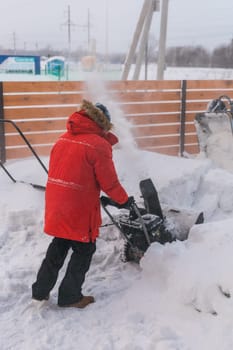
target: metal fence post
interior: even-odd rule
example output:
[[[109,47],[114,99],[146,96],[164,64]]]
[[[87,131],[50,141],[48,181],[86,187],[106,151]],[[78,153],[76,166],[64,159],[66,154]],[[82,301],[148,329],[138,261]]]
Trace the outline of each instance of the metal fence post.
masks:
[[[2,163],[5,163],[6,159],[6,155],[5,138],[5,128],[4,123],[0,122],[0,159]],[[3,91],[3,82],[0,82],[0,119],[4,120],[4,108]]]
[[[186,80],[182,80],[181,89],[181,107],[180,126],[180,156],[183,157],[183,155],[185,148],[185,131],[186,113],[186,98],[187,82]]]

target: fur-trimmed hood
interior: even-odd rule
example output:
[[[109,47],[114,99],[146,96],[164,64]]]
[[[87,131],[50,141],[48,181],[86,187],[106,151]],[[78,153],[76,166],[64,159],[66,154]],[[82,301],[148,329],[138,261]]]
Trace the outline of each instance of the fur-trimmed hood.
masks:
[[[105,115],[102,111],[101,109],[97,108],[94,104],[87,100],[83,99],[82,103],[80,107],[80,111],[85,111],[85,112],[88,116],[91,119],[99,125],[103,130],[108,131],[112,128],[113,125],[112,124]]]

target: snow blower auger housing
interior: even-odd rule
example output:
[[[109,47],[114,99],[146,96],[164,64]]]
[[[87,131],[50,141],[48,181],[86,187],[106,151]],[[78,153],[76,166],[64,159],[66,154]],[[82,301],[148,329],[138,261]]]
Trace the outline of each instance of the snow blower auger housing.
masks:
[[[157,192],[150,178],[140,182],[140,188],[144,202],[145,208],[139,208],[134,200],[127,214],[125,213],[121,214],[114,218],[106,207],[106,205],[111,205],[119,208],[119,205],[113,201],[109,199],[107,204],[105,200],[100,200],[103,208],[113,223],[119,230],[125,242],[124,248],[123,249],[122,260],[126,262],[129,261],[133,261],[138,263],[152,242],[158,242],[162,244],[168,242],[172,242],[173,238],[171,234],[165,226],[163,216],[158,197]]]

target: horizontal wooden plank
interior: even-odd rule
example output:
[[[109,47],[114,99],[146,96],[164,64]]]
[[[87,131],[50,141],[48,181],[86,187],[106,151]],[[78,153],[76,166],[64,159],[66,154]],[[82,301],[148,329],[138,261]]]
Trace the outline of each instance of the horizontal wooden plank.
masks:
[[[207,110],[207,106],[206,102],[202,102],[196,101],[198,102],[193,101],[186,104],[186,109],[187,113],[189,111],[194,111],[203,112]]]
[[[197,114],[193,113],[186,113],[185,117],[185,121],[188,122],[194,122],[195,116]]]
[[[176,135],[180,133],[180,126],[179,124],[176,124],[172,125],[166,125],[150,126],[134,127],[131,129],[134,136],[137,138],[141,136],[147,136],[170,135]],[[185,128],[185,131],[188,132],[195,132],[194,126],[191,124],[187,124]]]
[[[148,151],[152,151],[158,153],[166,155],[176,156],[180,156],[180,150],[178,146],[173,146],[171,147],[164,147],[160,148],[156,147],[152,147],[146,148],[148,147],[142,148]],[[198,146],[194,145],[188,145],[190,146],[186,146],[185,151],[186,152],[192,155],[196,155],[199,153],[199,149]]]
[[[137,138],[141,136],[151,136],[156,135],[154,136],[163,135],[174,135],[179,134],[179,125],[162,125],[158,126],[150,126],[136,127],[131,129],[134,136]]]
[[[145,138],[141,138],[135,139],[136,142],[139,148],[151,147],[155,147],[173,145],[179,145],[179,137],[178,135],[176,136],[170,136],[160,137],[156,138],[156,137]]]
[[[6,152],[6,159],[15,159],[31,157],[33,156],[31,151],[27,148],[25,147],[23,148],[7,149]],[[34,149],[38,155],[39,156],[49,156],[51,149],[53,145],[48,146],[34,147]]]
[[[89,96],[82,92],[78,92],[74,93],[64,93],[42,94],[37,94],[39,93],[32,94],[8,95],[4,96],[4,107],[13,106],[22,106],[45,105],[52,105],[73,104],[80,105],[83,99],[90,99]],[[180,92],[174,91],[168,91],[162,92],[159,91],[155,92],[130,92],[108,93],[110,100],[116,101],[120,101],[122,103],[130,102],[153,101],[180,101]]]
[[[193,121],[194,124],[196,114],[200,112],[198,112],[186,111],[186,120]]]
[[[187,90],[186,95],[187,102],[188,104],[190,100],[204,100],[211,101],[212,99],[216,99],[223,95],[226,95],[233,99],[233,91],[223,90],[225,89],[220,89],[216,91],[202,90],[197,91],[193,90]]]
[[[78,108],[72,107],[66,107],[62,106],[60,107],[41,107],[37,108],[35,107],[29,108],[9,109],[5,109],[4,113],[6,119],[22,119],[39,118],[62,117],[67,116],[74,112]],[[153,104],[151,103],[146,104],[130,104],[120,106],[125,114],[137,114],[150,113],[173,112],[179,112],[180,108],[180,103],[160,103],[162,104],[157,103]]]
[[[233,89],[233,80],[187,80],[187,89],[227,89]]]
[[[126,114],[133,114],[135,115],[140,114],[157,113],[168,112],[172,112],[176,113],[180,112],[181,105],[180,102],[175,102],[171,103],[151,103],[131,104],[121,105],[122,111]]]
[[[150,115],[144,114],[146,115],[131,115],[125,116],[126,118],[131,124],[136,125],[157,124],[180,123],[181,115],[180,113],[170,114],[172,113],[166,113],[166,112],[163,114],[155,114]],[[194,122],[196,114],[196,112],[191,112],[187,111],[185,118],[185,121],[189,123]]]
[[[121,103],[130,102],[142,102],[153,101],[180,101],[181,97],[180,96],[180,91],[150,91],[144,92],[146,91],[133,91],[135,92],[121,91],[116,93],[112,93],[110,92],[112,91],[108,92],[109,98],[114,100],[115,101],[120,101]]]
[[[5,119],[10,119],[14,120],[21,119],[50,118],[54,117],[56,118],[68,116],[72,113],[78,109],[75,107],[69,107],[61,106],[59,107],[38,107],[25,108],[5,109],[4,112]],[[136,114],[134,115],[149,113],[162,113],[169,112],[178,113],[180,110],[180,103],[173,102],[175,103],[151,103],[145,104],[143,103],[139,104],[135,104],[121,105],[120,107],[123,111],[124,114]]]
[[[9,93],[19,93],[26,92],[30,93],[43,92],[50,92],[79,91],[86,91],[87,89],[86,83],[82,81],[52,81],[54,82],[48,81],[39,81],[41,82],[36,81],[34,82],[28,81],[24,82],[3,82],[3,92],[4,94]]]
[[[190,123],[192,124],[186,124],[185,127],[185,131],[186,135],[188,133],[196,133],[196,128],[194,123]]]
[[[128,80],[126,81],[106,81],[104,84],[106,91],[113,90],[165,90],[177,90],[181,89],[181,81],[179,80],[148,80]]]
[[[196,133],[192,134],[186,134],[185,137],[184,142],[185,140],[185,144],[198,144],[198,141]]]
[[[173,156],[179,156],[179,147],[177,146],[172,146],[170,147],[165,147],[159,148],[155,147],[149,148],[151,147],[147,148],[148,147],[142,148],[148,151],[155,152],[161,154]]]
[[[55,120],[51,120],[33,121],[34,122],[28,121],[18,121],[16,124],[23,133],[31,132],[35,132],[35,131],[39,132],[43,132],[51,130],[55,131],[56,130],[64,130],[65,132],[67,118],[63,119],[65,120],[59,120],[53,119]],[[7,123],[5,125],[5,130],[6,134],[9,133],[13,133],[17,131],[15,129],[11,124]]]
[[[57,81],[50,82],[3,82],[3,93],[16,93],[27,92],[31,93],[40,92],[49,92],[80,91],[87,91],[88,87],[86,83],[82,81]],[[181,89],[181,82],[178,80],[169,80],[159,81],[155,80],[141,81],[135,81],[109,81],[104,83],[101,87],[107,91],[112,90],[173,90],[177,90]]]
[[[58,138],[61,134],[61,132],[52,132],[50,133],[45,133],[33,134],[25,135],[26,138],[31,145],[33,147],[38,144],[43,144],[54,143]],[[5,142],[7,147],[12,146],[14,146],[25,145],[25,141],[18,135],[6,135]]]
[[[5,109],[4,111],[4,115],[5,119],[15,120],[20,119],[26,119],[47,118],[53,118],[67,117],[71,114],[75,112],[77,109],[73,107],[41,107],[39,108],[29,108],[9,109]]]
[[[127,120],[134,125],[138,125],[155,124],[177,123],[178,123],[180,119],[180,114],[176,113],[178,114],[174,114],[154,115],[149,115],[133,116],[129,116],[128,115]]]
[[[199,151],[199,146],[197,145],[185,145],[185,152],[192,154],[197,154],[201,151]]]
[[[151,137],[166,136],[170,137],[175,135],[179,136],[180,134],[180,126],[178,125],[161,125],[157,126],[153,126],[143,127],[138,128],[136,127],[132,129],[132,133],[135,138],[135,139],[142,138]],[[187,124],[185,127],[185,139],[189,137],[192,142],[196,142],[196,130],[194,125],[192,124]]]
[[[12,95],[8,95],[4,97],[4,108],[11,106],[20,106],[47,105],[64,105],[68,104],[68,105],[72,104],[77,106],[78,104],[79,106],[83,99],[83,93],[68,94],[64,94],[63,93],[59,94],[34,94],[32,95],[28,94]]]

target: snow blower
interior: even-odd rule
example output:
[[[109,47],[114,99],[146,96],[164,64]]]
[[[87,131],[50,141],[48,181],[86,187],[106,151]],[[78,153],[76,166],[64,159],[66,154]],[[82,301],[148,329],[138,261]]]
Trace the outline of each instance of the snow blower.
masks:
[[[122,255],[122,259],[124,262],[133,261],[138,263],[152,242],[158,242],[162,244],[173,241],[174,239],[169,231],[166,227],[164,218],[160,204],[157,192],[150,178],[140,182],[140,188],[143,200],[144,200],[144,208],[138,207],[135,201],[133,203],[131,207],[127,212],[114,217],[106,207],[105,201],[102,198],[101,203],[104,210],[113,223],[118,229],[125,242]],[[113,201],[109,199],[107,204],[119,208],[119,205]]]

